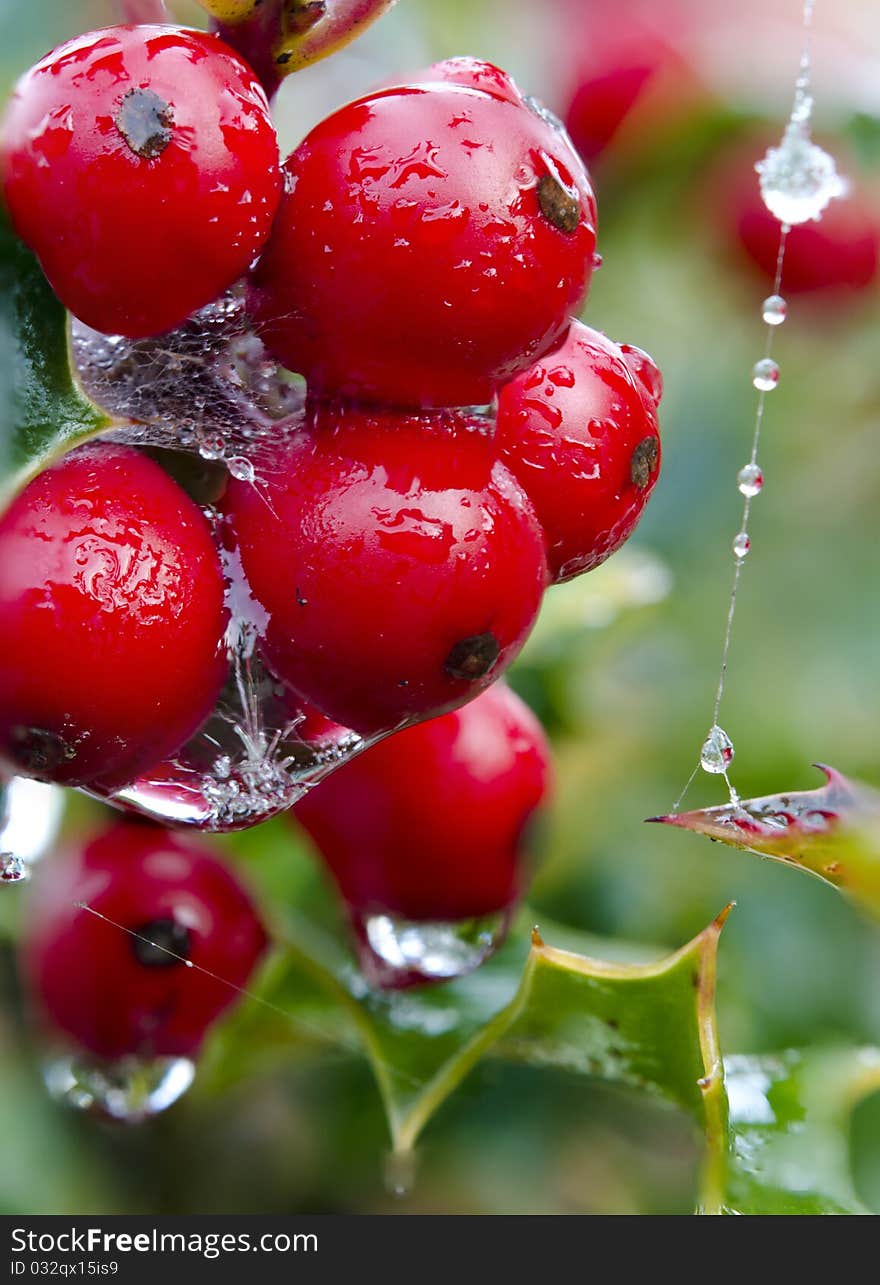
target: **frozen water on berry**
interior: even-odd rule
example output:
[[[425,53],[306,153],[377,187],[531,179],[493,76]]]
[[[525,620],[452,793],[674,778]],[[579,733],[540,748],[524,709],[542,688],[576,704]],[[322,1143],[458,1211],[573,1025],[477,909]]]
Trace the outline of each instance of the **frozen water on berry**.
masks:
[[[354,925],[359,945],[361,967],[368,981],[379,986],[397,986],[421,981],[453,979],[475,970],[493,953],[503,939],[509,922],[509,912],[501,911],[476,919],[453,921],[412,921],[395,915],[374,913],[355,917]]]
[[[530,110],[557,133],[565,134],[565,127],[560,118],[539,99],[533,96],[526,96],[524,101]]]
[[[810,100],[803,98],[802,103],[807,113],[791,120],[778,147],[770,148],[756,166],[759,176],[761,195],[766,207],[783,225],[792,226],[819,219],[830,201],[846,194],[847,185],[837,172],[834,159],[811,140],[808,124]]]
[[[780,373],[778,364],[770,358],[765,358],[758,361],[753,368],[752,375],[752,381],[755,388],[761,391],[768,392],[773,390],[777,387]]]
[[[710,730],[701,750],[700,765],[705,772],[715,775],[720,775],[725,773],[733,760],[735,751],[732,740],[722,728],[716,724]]]
[[[751,542],[748,533],[744,531],[740,531],[734,538],[732,545],[733,551],[735,556],[738,561],[742,561],[748,554],[751,546]]]
[[[172,759],[164,761],[112,796],[114,803],[164,823],[212,831],[228,831],[249,827],[290,808],[307,790],[329,772],[365,748],[368,742],[357,734],[298,706],[296,700],[275,682],[254,652],[254,632],[239,620],[232,669],[215,711],[188,744]]]
[[[277,421],[300,411],[304,396],[302,384],[270,360],[260,339],[249,330],[243,288],[235,286],[214,303],[196,312],[176,330],[160,336],[137,340],[100,334],[76,320],[72,323],[72,351],[80,380],[88,395],[122,423],[133,421],[112,436],[132,444],[201,451],[205,458],[218,459],[225,453],[251,458],[250,443],[268,435]],[[212,449],[222,437],[224,450]]]
[[[185,1058],[162,1058],[147,1060],[130,1056],[110,1063],[87,1055],[63,1054],[47,1062],[43,1069],[44,1080],[51,1097],[77,1110],[91,1112],[124,1123],[140,1123],[162,1112],[175,1103],[189,1088],[195,1076],[195,1065]]]
[[[761,468],[756,463],[749,463],[740,470],[737,476],[737,486],[741,494],[749,498],[753,498],[761,492],[764,480]]]
[[[780,294],[773,294],[764,299],[762,306],[762,318],[766,324],[775,327],[780,325],[785,321],[787,314],[787,302]]]
[[[23,778],[17,777],[5,780],[0,779],[0,882],[9,884],[27,878],[29,864],[41,857],[56,840],[64,805],[64,793],[58,787]]]

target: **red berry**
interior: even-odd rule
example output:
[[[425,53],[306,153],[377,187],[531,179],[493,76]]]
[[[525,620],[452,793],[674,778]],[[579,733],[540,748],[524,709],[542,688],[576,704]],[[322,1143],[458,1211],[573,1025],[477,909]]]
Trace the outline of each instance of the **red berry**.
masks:
[[[235,988],[245,986],[266,946],[265,934],[251,900],[227,868],[205,850],[156,826],[121,821],[90,841],[40,865],[22,947],[22,967],[36,1010],[44,1023],[98,1057],[113,1060],[129,1055],[151,1057],[196,1055],[209,1025],[238,998]]]
[[[318,125],[286,162],[287,185],[270,242],[257,270],[252,305],[264,339],[282,363],[304,375],[313,389],[398,406],[484,405],[497,387],[554,344],[587,290],[595,246],[595,202],[588,178],[568,139],[535,112],[490,94],[452,83],[388,89],[343,108]]]
[[[550,750],[539,722],[523,703],[502,681],[459,710],[391,736],[337,770],[296,804],[293,814],[316,843],[356,921],[383,913],[413,921],[455,921],[486,916],[509,908],[522,893],[526,875],[524,864],[528,824],[549,793],[551,774]]]
[[[217,697],[226,671],[222,643],[226,622],[223,574],[210,529],[200,510],[158,465],[134,449],[97,443],[78,449],[32,481],[0,519],[0,633],[3,639],[3,663],[0,667],[0,757],[14,772],[67,784],[122,785],[180,746],[207,716]]]
[[[518,478],[532,501],[547,538],[549,572],[558,583],[599,565],[625,541],[635,528],[658,476],[661,456],[657,409],[662,391],[661,375],[649,357],[639,349],[619,345],[575,320],[563,345],[501,390],[498,403],[498,441],[501,457]]]
[[[497,461],[493,440],[480,418],[444,412],[419,417],[325,406],[312,412],[309,425],[282,446],[268,468],[265,488],[231,480],[224,501],[251,590],[270,616],[264,643],[266,659],[277,676],[328,717],[365,735],[449,710],[474,696],[508,666],[523,644],[538,611],[546,577],[542,535],[530,504],[509,471]]]
[[[281,192],[277,145],[264,91],[247,65],[215,36],[166,26],[119,27],[89,33],[58,47],[21,79],[8,109],[3,130],[2,156],[5,196],[16,229],[37,254],[55,291],[70,312],[98,330],[138,337],[163,332],[215,298],[248,268],[268,235]]]
[[[527,106],[526,98],[510,75],[493,64],[470,56],[464,55],[449,58],[436,63],[406,79],[405,84],[450,83],[485,92],[519,106]]]
[[[592,0],[588,7],[579,0],[568,0],[556,25],[560,48],[558,56],[564,65],[573,62],[565,121],[575,147],[590,165],[612,147],[616,150],[644,150],[657,142],[658,135],[680,126],[687,115],[706,105],[707,96],[684,50],[693,36],[695,13],[677,0],[651,0],[647,5],[618,0]]]

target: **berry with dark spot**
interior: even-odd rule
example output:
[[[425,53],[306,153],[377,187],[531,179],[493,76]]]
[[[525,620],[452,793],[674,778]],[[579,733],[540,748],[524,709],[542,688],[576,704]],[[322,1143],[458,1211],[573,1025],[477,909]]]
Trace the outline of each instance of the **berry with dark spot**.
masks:
[[[638,348],[617,345],[598,332],[574,320],[564,344],[501,390],[498,403],[498,443],[501,456],[529,495],[546,534],[550,574],[557,583],[598,566],[628,538],[640,518],[660,471],[661,452],[657,408],[662,392],[662,377],[652,360]]]
[[[0,519],[0,633],[3,639],[3,662],[0,666],[0,760],[12,772],[65,784],[118,788],[178,749],[207,717],[219,694],[226,672],[224,578],[210,527],[199,508],[157,464],[134,449],[101,443],[82,446],[30,482]]]
[[[269,244],[255,273],[252,306],[262,337],[279,360],[305,376],[312,391],[402,407],[466,406],[487,404],[496,388],[553,346],[584,298],[594,263],[596,207],[588,176],[565,134],[542,115],[508,98],[460,83],[429,82],[387,89],[343,107],[316,127],[287,161],[285,191]]]
[[[168,26],[117,26],[83,35],[56,48],[19,81],[3,122],[1,158],[5,197],[15,228],[36,253],[57,295],[72,313],[97,330],[135,338],[165,332],[214,299],[246,271],[267,238],[279,200],[281,185],[277,144],[264,91],[248,66],[215,36]]]
[[[252,591],[270,617],[262,647],[269,666],[287,685],[331,719],[364,734],[387,730],[461,705],[500,675],[518,653],[535,619],[546,580],[543,537],[529,500],[498,456],[488,423],[477,415],[446,411],[416,415],[322,405],[312,409],[304,426],[264,465],[265,485],[258,488],[231,479],[223,504]]]
[[[109,1061],[132,1055],[146,1057],[195,1056],[209,1027],[238,997],[237,988],[245,987],[266,946],[265,933],[250,898],[227,867],[205,849],[151,824],[120,821],[85,843],[70,848],[39,865],[21,947],[21,967],[37,1018],[50,1034]]]

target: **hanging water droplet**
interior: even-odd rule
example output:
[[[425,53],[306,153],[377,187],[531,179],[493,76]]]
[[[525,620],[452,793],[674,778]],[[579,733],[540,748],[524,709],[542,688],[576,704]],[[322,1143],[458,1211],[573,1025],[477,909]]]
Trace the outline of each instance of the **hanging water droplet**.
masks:
[[[227,462],[227,466],[229,471],[233,478],[244,482],[253,483],[255,478],[255,470],[253,465],[250,460],[242,456],[233,456]]]
[[[749,463],[742,468],[737,475],[737,486],[741,494],[749,498],[753,498],[761,492],[764,480],[761,468],[756,463]]]
[[[786,320],[787,312],[787,301],[780,295],[774,294],[767,297],[762,303],[762,317],[765,323],[775,327],[780,325]]]
[[[183,1095],[193,1082],[196,1066],[187,1059],[170,1057],[147,1060],[129,1056],[113,1062],[106,1062],[88,1055],[65,1054],[46,1063],[43,1069],[44,1080],[51,1097],[78,1110],[89,1111],[126,1123],[139,1123],[166,1110]]]
[[[353,915],[354,927],[358,940],[361,968],[370,983],[379,987],[396,988],[428,981],[450,980],[475,970],[497,949],[506,934],[510,916],[509,911],[505,910],[481,918],[457,921],[413,921],[389,914]]]
[[[735,751],[732,741],[726,732],[716,723],[710,730],[701,750],[700,765],[705,772],[715,775],[720,775],[725,773],[733,760]]]
[[[738,561],[742,561],[748,554],[751,546],[750,538],[747,532],[741,530],[735,537],[732,543],[733,552]]]
[[[812,142],[807,120],[791,120],[778,148],[770,148],[755,167],[760,177],[761,196],[767,209],[784,225],[794,226],[811,220],[818,220],[830,201],[845,194],[847,185],[837,172],[834,158]]]
[[[22,882],[27,879],[28,875],[27,867],[21,857],[13,853],[3,851],[0,855],[0,884],[13,884]]]
[[[385,1186],[395,1197],[402,1198],[410,1194],[414,1186],[416,1174],[416,1152],[409,1150],[394,1150],[388,1153],[385,1164],[384,1173]]]
[[[752,381],[755,388],[761,391],[768,392],[773,390],[777,387],[779,379],[779,367],[777,363],[768,357],[758,361],[753,368]]]
[[[15,857],[28,864],[40,858],[54,842],[58,832],[64,805],[64,792],[59,787],[21,777],[16,777],[4,782],[0,777],[0,853]]]

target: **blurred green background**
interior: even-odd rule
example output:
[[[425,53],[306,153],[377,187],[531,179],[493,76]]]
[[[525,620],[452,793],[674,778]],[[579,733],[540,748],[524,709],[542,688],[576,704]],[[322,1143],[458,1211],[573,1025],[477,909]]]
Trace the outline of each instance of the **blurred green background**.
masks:
[[[536,913],[588,931],[673,948],[700,930],[731,899],[739,903],[722,937],[718,1003],[725,1052],[880,1040],[880,932],[822,883],[684,834],[643,825],[642,818],[669,810],[691,772],[711,712],[741,504],[734,476],[748,456],[755,401],[748,374],[764,345],[758,305],[770,288],[726,233],[710,192],[714,166],[760,122],[779,134],[800,53],[799,0],[769,0],[751,15],[718,0],[682,8],[681,46],[705,92],[665,114],[662,97],[610,147],[595,169],[603,266],[597,274],[584,318],[616,339],[648,349],[665,372],[663,475],[634,541],[602,571],[551,593],[539,628],[511,677],[553,736],[560,782],[531,899]],[[488,1064],[477,1070],[428,1127],[415,1191],[397,1203],[382,1184],[385,1124],[369,1071],[360,1058],[291,1051],[284,1061],[254,1053],[247,1075],[232,1087],[198,1087],[164,1118],[135,1131],[75,1118],[45,1099],[18,1010],[11,944],[21,892],[3,891],[2,1011],[0,1015],[0,1208],[9,1212],[687,1212],[692,1205],[696,1149],[690,1122],[632,1095],[565,1076]],[[878,660],[880,465],[880,312],[876,281],[870,289],[796,297],[774,343],[782,381],[768,402],[761,458],[766,486],[755,506],[722,720],[737,746],[734,781],[743,796],[817,785],[816,759],[880,785]],[[563,110],[598,9],[590,1],[404,0],[351,49],[290,79],[278,98],[279,127],[288,148],[330,108],[377,82],[448,55],[469,52],[497,61],[557,110]],[[815,22],[817,119],[824,136],[880,213],[879,101],[880,26],[864,2],[819,0]],[[112,5],[96,0],[0,0],[0,81],[4,86],[59,39],[114,19]],[[880,1210],[880,1110],[870,1102],[857,1116],[854,1141],[862,1197]],[[277,824],[266,841],[308,871],[306,845]],[[718,782],[702,777],[687,798],[691,806],[723,801]],[[199,10],[180,3],[174,13],[197,22]]]

